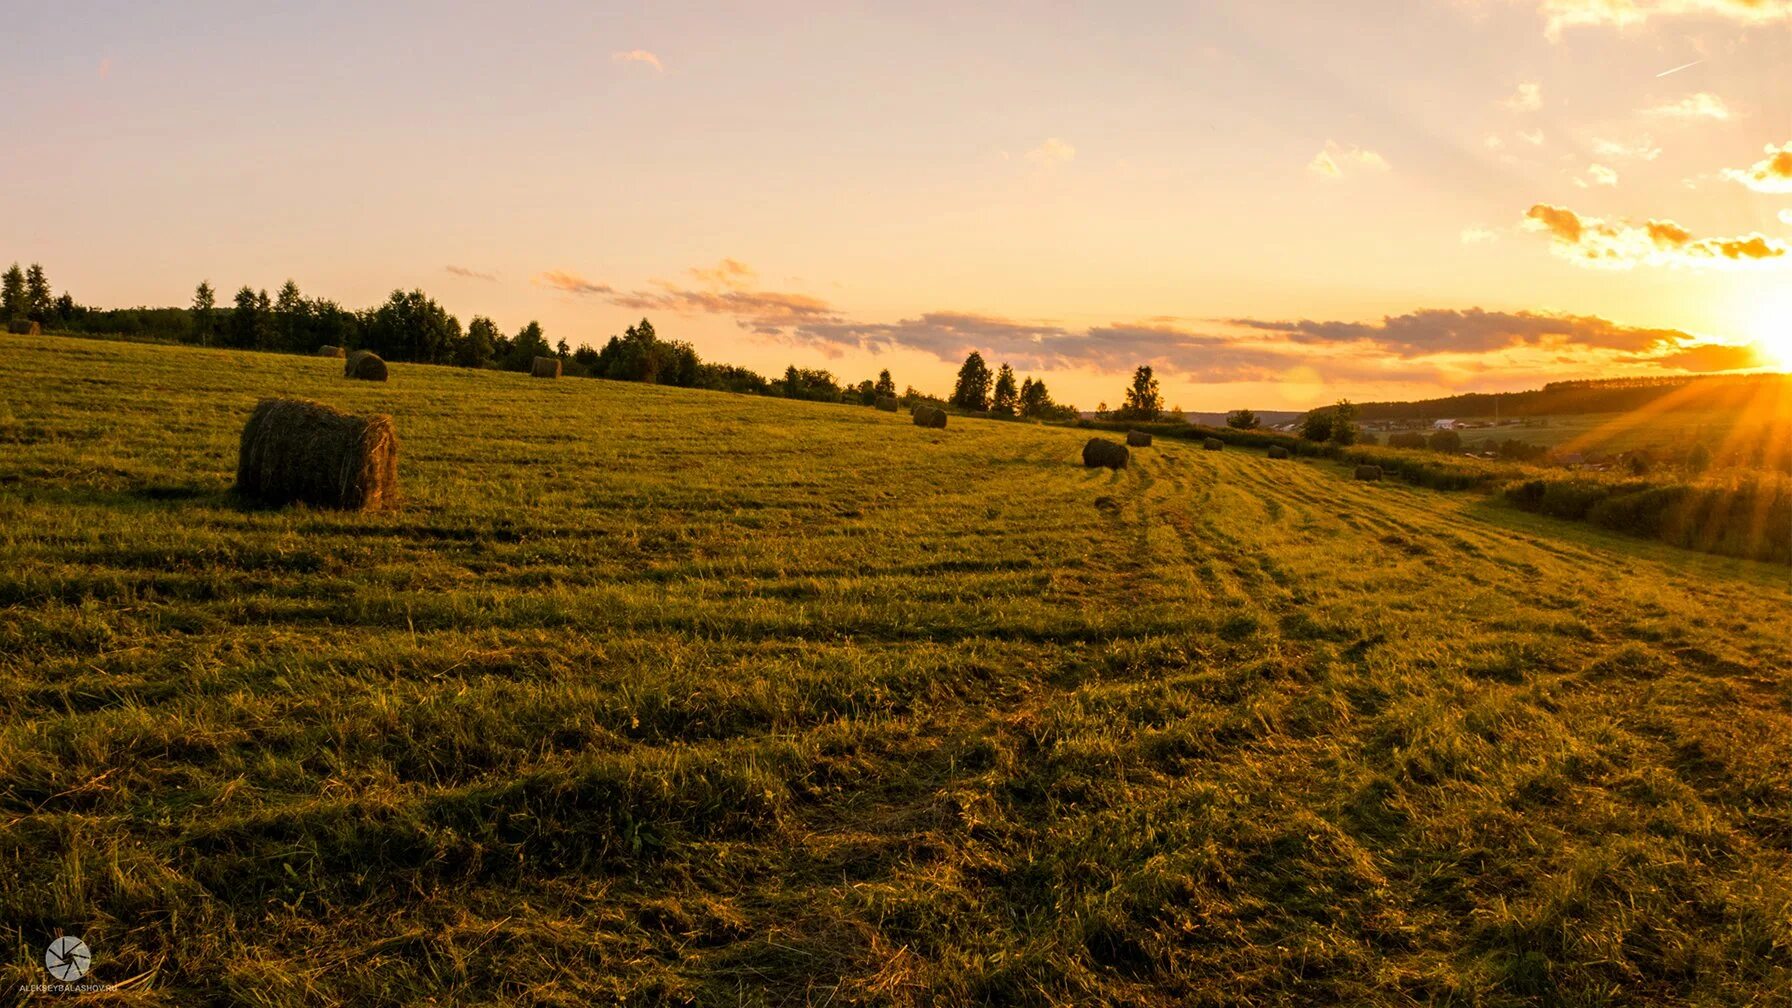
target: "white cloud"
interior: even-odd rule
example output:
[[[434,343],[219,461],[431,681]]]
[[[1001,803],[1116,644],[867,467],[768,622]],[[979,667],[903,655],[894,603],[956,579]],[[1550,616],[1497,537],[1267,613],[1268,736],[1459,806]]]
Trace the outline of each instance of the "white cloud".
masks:
[[[1653,161],[1661,155],[1662,149],[1654,145],[1652,139],[1646,136],[1634,143],[1628,144],[1606,139],[1594,139],[1592,148],[1596,154],[1609,159],[1618,159],[1622,158],[1646,161]]]
[[[1588,179],[1592,185],[1614,187],[1618,184],[1618,175],[1616,171],[1607,166],[1595,163],[1590,165],[1587,170]]]
[[[1778,214],[1779,219],[1783,224],[1792,225],[1792,209],[1781,209]]]
[[[1476,244],[1493,242],[1497,240],[1498,232],[1482,226],[1472,226],[1463,229],[1460,233],[1460,240],[1462,244]]]
[[[1781,146],[1767,145],[1764,149],[1767,157],[1746,169],[1725,169],[1723,176],[1739,183],[1756,192],[1773,194],[1792,193],[1792,140]]]
[[[1053,136],[1023,155],[1028,161],[1039,167],[1049,167],[1073,160],[1076,155],[1076,149],[1070,144]]]
[[[1792,19],[1792,0],[1542,0],[1537,6],[1547,19],[1546,34],[1552,41],[1558,40],[1565,28],[1580,26],[1606,26],[1622,29],[1638,26],[1654,18],[1679,15],[1699,15],[1725,17],[1747,24],[1759,24]]]
[[[1328,139],[1324,148],[1306,165],[1309,171],[1323,178],[1334,180],[1341,179],[1348,174],[1387,172],[1390,168],[1388,162],[1377,152],[1354,146],[1346,147]]]
[[[1517,134],[1517,137],[1524,142],[1533,146],[1541,146],[1545,141],[1545,136],[1542,130],[1538,129],[1527,131],[1522,131]]]
[[[625,51],[618,51],[612,54],[613,61],[621,63],[637,62],[650,66],[657,72],[663,72],[664,68],[660,58],[652,52],[641,49],[634,49]]]
[[[1687,96],[1678,101],[1641,110],[1643,115],[1680,119],[1700,119],[1729,120],[1732,116],[1732,112],[1721,98],[1709,92],[1698,92]]]
[[[1525,82],[1518,85],[1514,94],[1506,99],[1502,103],[1506,108],[1518,111],[1534,111],[1542,108],[1541,84],[1534,82]]]

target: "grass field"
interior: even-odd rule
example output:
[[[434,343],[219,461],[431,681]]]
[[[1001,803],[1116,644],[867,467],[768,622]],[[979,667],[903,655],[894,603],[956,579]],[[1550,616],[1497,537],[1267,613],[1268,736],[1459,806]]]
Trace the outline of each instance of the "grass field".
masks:
[[[1479,495],[1352,482],[1340,465],[1161,441],[1117,474],[1078,466],[1081,432],[956,418],[941,432],[869,409],[399,364],[386,386],[344,381],[334,360],[0,335],[0,934],[8,943],[3,989],[44,981],[41,950],[58,928],[87,939],[107,1004],[1299,1005],[1783,1005],[1792,989],[1792,593],[1788,569],[1680,551],[1515,512]],[[397,417],[404,504],[384,514],[244,510],[229,495],[238,433],[257,397],[279,392]]]
[[[1769,441],[1783,443],[1792,418],[1751,415],[1733,410],[1706,410],[1684,409],[1641,414],[1606,413],[1590,414],[1565,414],[1531,418],[1514,425],[1459,430],[1466,448],[1476,448],[1512,439],[1561,450],[1588,453],[1616,453],[1647,449],[1682,450],[1695,443],[1716,451],[1726,444]],[[1495,422],[1491,417],[1461,419],[1465,422]]]

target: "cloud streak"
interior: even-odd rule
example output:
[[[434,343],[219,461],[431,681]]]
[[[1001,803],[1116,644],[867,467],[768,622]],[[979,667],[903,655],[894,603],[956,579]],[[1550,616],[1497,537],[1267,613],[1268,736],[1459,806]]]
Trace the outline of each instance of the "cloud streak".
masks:
[[[716,266],[685,271],[707,283],[702,288],[656,280],[649,288],[623,291],[562,271],[543,273],[538,282],[633,310],[722,317],[768,339],[838,357],[849,352],[918,352],[954,365],[973,350],[1026,371],[1081,370],[1120,374],[1147,362],[1169,376],[1196,383],[1300,381],[1445,382],[1454,374],[1481,366],[1474,356],[1511,350],[1605,353],[1606,359],[1720,370],[1718,353],[1686,354],[1705,345],[1681,330],[1631,326],[1598,317],[1538,312],[1430,309],[1364,322],[1237,318],[1212,321],[1199,329],[1169,316],[1083,327],[965,311],[931,311],[895,321],[857,320],[836,306],[807,295],[749,289],[744,283],[756,274],[742,262],[726,259]]]
[[[614,289],[610,286],[591,282],[576,274],[563,271],[546,271],[536,276],[535,283],[566,293],[581,296],[598,296],[614,294]]]
[[[625,50],[612,53],[613,61],[619,63],[639,63],[649,66],[657,73],[664,73],[664,67],[660,59],[655,53],[642,49]]]
[[[491,282],[495,282],[498,278],[495,273],[482,271],[467,267],[450,264],[444,267],[445,271],[451,275],[469,279],[474,279]]]
[[[1650,219],[1642,224],[1580,215],[1569,208],[1538,203],[1528,210],[1522,223],[1526,229],[1549,235],[1553,252],[1578,266],[1611,269],[1629,269],[1637,266],[1732,267],[1785,261],[1787,246],[1757,233],[1736,237],[1700,238],[1672,220]]]

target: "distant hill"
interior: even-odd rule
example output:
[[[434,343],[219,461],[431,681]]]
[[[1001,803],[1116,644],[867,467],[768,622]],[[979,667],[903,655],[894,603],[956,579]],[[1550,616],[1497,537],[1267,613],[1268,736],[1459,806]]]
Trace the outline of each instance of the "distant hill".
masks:
[[[1501,416],[1507,417],[1626,412],[1646,407],[1675,410],[1752,409],[1768,402],[1792,403],[1792,374],[1758,374],[1616,379],[1549,383],[1540,389],[1507,393],[1474,393],[1408,402],[1374,402],[1357,404],[1362,420],[1387,420]]]
[[[1306,415],[1306,411],[1288,411],[1254,410],[1262,426],[1273,426],[1296,422]],[[1194,424],[1213,427],[1226,427],[1227,412],[1190,412],[1185,414],[1188,421]]]

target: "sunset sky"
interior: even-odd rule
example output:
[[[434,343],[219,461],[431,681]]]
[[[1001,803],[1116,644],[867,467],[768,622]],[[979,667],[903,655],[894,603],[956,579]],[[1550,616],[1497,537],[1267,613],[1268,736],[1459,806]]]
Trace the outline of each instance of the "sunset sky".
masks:
[[[1241,2],[1171,4],[432,4],[46,3],[8,11],[0,258],[43,262],[55,284],[88,305],[185,304],[202,277],[222,293],[295,279],[306,294],[365,308],[396,287],[422,287],[463,320],[486,313],[508,332],[539,318],[551,339],[596,344],[643,314],[705,356],[773,373],[794,362],[856,381],[889,366],[899,383],[943,392],[967,349],[1046,378],[1059,401],[1114,404],[1134,364],[1157,365],[1167,400],[1189,410],[1272,408],[1525,387],[1556,379],[1792,365],[1792,0],[1413,0]]]

